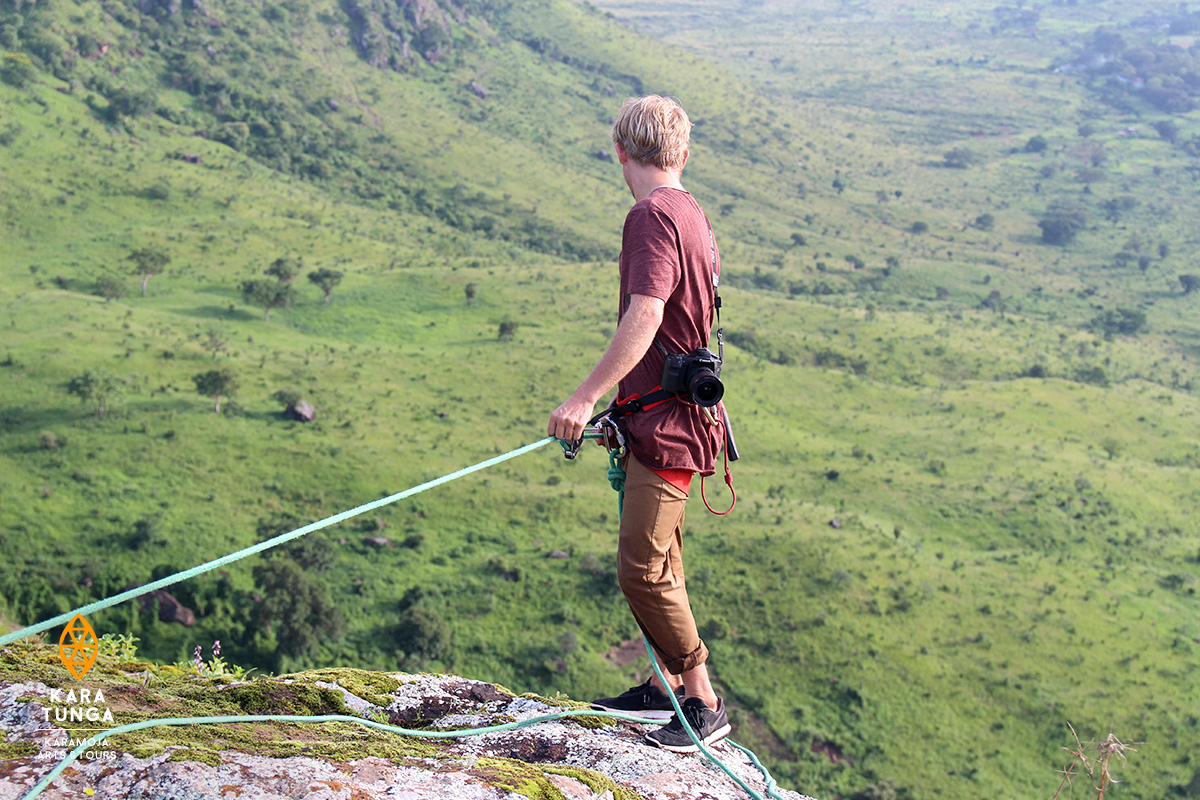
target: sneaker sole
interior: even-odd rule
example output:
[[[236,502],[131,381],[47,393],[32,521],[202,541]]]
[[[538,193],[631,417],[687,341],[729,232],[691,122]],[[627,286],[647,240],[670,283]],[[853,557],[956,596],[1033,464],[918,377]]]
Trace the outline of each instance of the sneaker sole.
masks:
[[[700,751],[698,747],[690,741],[685,745],[669,745],[660,743],[647,734],[645,740],[662,749],[677,753],[692,753]],[[727,724],[700,740],[706,747],[716,743],[727,737],[731,731],[731,726]]]
[[[675,713],[671,710],[660,711],[656,710],[630,710],[608,707],[596,704],[591,704],[590,708],[601,711],[623,714],[649,720],[656,721],[670,720]]]

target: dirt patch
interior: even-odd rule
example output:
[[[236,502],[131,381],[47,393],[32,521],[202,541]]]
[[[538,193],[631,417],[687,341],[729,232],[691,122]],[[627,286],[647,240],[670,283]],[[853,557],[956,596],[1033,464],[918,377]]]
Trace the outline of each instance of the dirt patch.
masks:
[[[645,646],[640,638],[621,641],[620,645],[611,647],[604,657],[622,668],[640,659],[646,659]]]

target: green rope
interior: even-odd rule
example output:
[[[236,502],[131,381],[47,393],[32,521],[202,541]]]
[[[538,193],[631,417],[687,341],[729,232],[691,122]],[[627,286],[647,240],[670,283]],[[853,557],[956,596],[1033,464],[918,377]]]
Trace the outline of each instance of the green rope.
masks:
[[[543,439],[384,498],[367,503],[283,534],[206,563],[94,602],[0,637],[0,647],[10,643],[68,622],[77,614],[87,615],[111,607],[120,603],[210,571],[337,523],[398,501],[530,452],[557,440],[553,436]]]
[[[624,490],[626,478],[626,472],[617,456],[618,451],[614,450],[608,452],[610,465],[607,473],[607,477],[612,488],[618,492],[618,510],[620,516],[623,512]]]
[[[409,489],[326,518],[184,571],[95,602],[0,637],[0,647],[69,621],[77,614],[89,614],[204,573],[361,514],[428,490],[535,450],[557,440],[552,436],[532,443]],[[275,721],[284,722],[348,722],[410,736],[428,738],[456,738],[510,730],[542,722],[576,716],[603,717],[645,723],[644,718],[616,713],[592,710],[571,710],[521,721],[468,730],[448,731],[412,730],[347,715],[302,716],[298,715],[247,715],[153,719],[119,726],[87,739],[70,753],[21,800],[33,800],[59,775],[91,747],[112,736],[158,726]],[[668,692],[676,713],[690,737],[704,755],[730,777],[755,800],[763,800],[763,796],[752,789],[706,748],[684,718],[678,701],[673,692]],[[618,493],[619,511],[623,511],[625,473],[614,452],[610,452],[609,482]],[[768,796],[782,800],[775,790],[776,783],[767,770],[750,750],[726,739],[729,744],[747,755],[764,776]],[[648,641],[644,636],[644,642],[655,672],[663,685],[667,684]]]
[[[89,749],[113,736],[154,727],[199,724],[224,724],[266,722],[347,722],[407,736],[434,739],[460,738],[468,736],[507,731],[539,723],[571,717],[602,717],[644,723],[646,718],[612,712],[574,709],[519,721],[467,730],[438,731],[407,729],[363,718],[345,715],[221,715],[217,716],[151,719],[115,727],[83,741],[21,799],[32,800],[48,787],[52,781]]]

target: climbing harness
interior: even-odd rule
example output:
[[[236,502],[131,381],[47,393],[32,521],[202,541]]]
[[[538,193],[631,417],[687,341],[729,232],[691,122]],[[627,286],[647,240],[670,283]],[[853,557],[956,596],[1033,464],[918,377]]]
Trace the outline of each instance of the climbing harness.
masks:
[[[77,614],[87,615],[223,566],[356,516],[406,498],[533,451],[558,440],[552,436],[532,443],[389,496],[367,503],[293,530],[219,558],[107,598],[102,599],[0,637],[0,647],[68,622]],[[86,739],[61,761],[21,799],[34,800],[66,769],[88,750],[109,737],[153,727],[201,724],[226,724],[250,722],[347,722],[418,738],[456,738],[510,730],[547,721],[579,716],[610,718],[645,723],[644,718],[612,712],[593,710],[569,710],[526,720],[469,730],[437,731],[407,729],[349,715],[246,715],[152,719],[115,727]],[[677,698],[671,697],[674,710],[683,722],[683,727],[705,757],[717,766],[755,800],[764,800],[764,795],[752,789],[703,745],[683,716]],[[764,777],[767,797],[781,800],[775,780],[752,752],[726,738],[727,743],[745,754]],[[620,489],[613,473],[620,463],[612,461],[610,456],[610,483],[623,494],[623,469],[620,478]],[[645,646],[659,680],[665,682],[647,640],[643,636]],[[592,439],[600,433],[584,434]]]

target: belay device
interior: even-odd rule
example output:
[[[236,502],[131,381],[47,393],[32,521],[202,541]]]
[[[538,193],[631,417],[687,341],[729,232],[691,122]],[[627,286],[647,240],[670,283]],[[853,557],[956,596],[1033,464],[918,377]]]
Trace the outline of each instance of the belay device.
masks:
[[[711,422],[722,427],[724,439],[724,479],[733,499],[728,510],[719,513],[710,506],[704,494],[704,476],[701,476],[701,495],[707,509],[718,516],[730,513],[736,505],[736,493],[733,487],[729,463],[738,460],[739,456],[726,409],[722,405],[719,420],[712,410],[720,401],[725,391],[719,375],[723,362],[723,328],[720,322],[721,301],[713,230],[709,222],[714,308],[718,324],[717,333],[718,350],[715,354],[705,346],[685,354],[671,354],[656,337],[654,344],[664,354],[664,367],[660,386],[645,395],[635,395],[613,404],[590,419],[585,429],[583,438],[576,440],[559,440],[566,458],[572,460],[576,457],[585,438],[601,438],[614,461],[627,453],[626,441],[619,425],[620,417],[652,408],[668,401],[686,399],[701,407]]]

